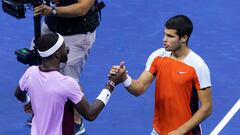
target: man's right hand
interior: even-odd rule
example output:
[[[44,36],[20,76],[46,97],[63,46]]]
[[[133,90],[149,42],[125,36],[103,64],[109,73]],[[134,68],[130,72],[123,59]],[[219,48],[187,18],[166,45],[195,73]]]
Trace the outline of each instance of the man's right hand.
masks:
[[[109,80],[113,81],[115,84],[115,85],[119,85],[118,84],[123,82],[123,81],[127,79],[127,75],[125,65],[126,64],[122,61],[119,65],[113,65],[110,71],[109,72],[108,76]]]
[[[52,11],[51,7],[48,6],[44,4],[43,4],[39,6],[34,8],[34,16],[40,15],[44,16],[51,15],[51,9]]]

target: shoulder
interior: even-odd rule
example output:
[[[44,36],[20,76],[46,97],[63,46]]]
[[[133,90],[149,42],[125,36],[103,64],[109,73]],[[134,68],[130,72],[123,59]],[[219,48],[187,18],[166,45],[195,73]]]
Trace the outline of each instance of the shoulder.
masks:
[[[210,71],[207,65],[203,59],[198,55],[195,52],[191,51],[189,57],[188,56],[185,62],[189,65],[193,67],[197,76],[196,76],[198,79],[200,85],[200,89],[206,88],[211,86],[211,82]]]
[[[38,66],[31,66],[25,71],[28,72],[26,71],[30,72],[38,70]]]
[[[64,85],[72,89],[74,88],[75,89],[79,89],[80,88],[78,82],[76,80],[69,76],[63,76],[65,75],[62,76],[60,81],[64,84],[66,84]]]
[[[207,65],[203,59],[197,54],[193,51],[191,51],[189,55],[186,59],[187,60],[184,60],[185,63],[195,68],[195,70],[197,70],[201,68],[206,68],[207,66]]]
[[[157,50],[153,52],[152,52],[148,58],[147,63],[147,65],[153,62],[154,59],[158,57],[169,57],[171,53],[172,52],[167,51],[163,48],[161,48]]]
[[[38,71],[38,66],[29,66],[31,67],[27,68],[24,74],[25,77],[27,77],[31,74],[37,71]]]
[[[156,57],[160,56],[161,57],[165,57],[170,56],[171,52],[167,51],[163,48],[159,48],[161,49],[155,50],[154,53],[153,51],[149,57]]]

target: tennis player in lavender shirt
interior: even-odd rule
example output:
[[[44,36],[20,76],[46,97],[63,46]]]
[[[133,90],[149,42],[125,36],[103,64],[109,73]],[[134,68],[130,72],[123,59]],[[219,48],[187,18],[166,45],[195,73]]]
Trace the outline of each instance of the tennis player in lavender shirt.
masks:
[[[23,102],[26,111],[31,111],[34,115],[32,122],[31,135],[63,135],[63,126],[64,106],[68,99],[73,102],[75,107],[84,118],[90,121],[95,120],[98,115],[102,110],[107,103],[115,86],[121,81],[122,75],[110,76],[105,87],[93,103],[89,104],[77,82],[71,77],[62,75],[59,71],[60,69],[60,63],[65,63],[67,60],[67,56],[69,49],[65,45],[63,37],[60,34],[55,33],[47,34],[39,38],[36,43],[38,46],[38,51],[42,59],[42,64],[38,66],[32,66],[27,69],[21,78],[19,82],[19,86],[16,88],[15,95],[19,101]],[[66,134],[72,135],[74,133],[70,132]]]

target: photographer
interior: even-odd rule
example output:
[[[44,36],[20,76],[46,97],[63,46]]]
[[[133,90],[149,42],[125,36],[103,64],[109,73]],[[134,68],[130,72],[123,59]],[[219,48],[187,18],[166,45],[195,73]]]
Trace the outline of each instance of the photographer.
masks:
[[[60,33],[63,36],[67,46],[69,47],[70,51],[68,56],[68,60],[64,68],[61,72],[62,73],[73,78],[80,84],[80,74],[83,68],[85,62],[92,46],[95,40],[96,34],[96,28],[99,24],[99,17],[98,12],[101,8],[99,10],[97,0],[60,0],[55,2],[55,6],[48,6],[44,4],[39,6],[34,9],[34,16],[40,15],[46,17],[42,26],[41,35],[54,32]],[[83,127],[82,120],[78,112],[74,108],[75,135],[81,134],[85,132],[85,128]]]

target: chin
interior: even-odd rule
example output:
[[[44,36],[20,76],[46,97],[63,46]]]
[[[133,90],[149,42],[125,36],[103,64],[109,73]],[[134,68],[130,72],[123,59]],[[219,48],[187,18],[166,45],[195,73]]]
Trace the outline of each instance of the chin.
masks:
[[[166,51],[171,51],[169,48],[165,47],[164,47]]]

